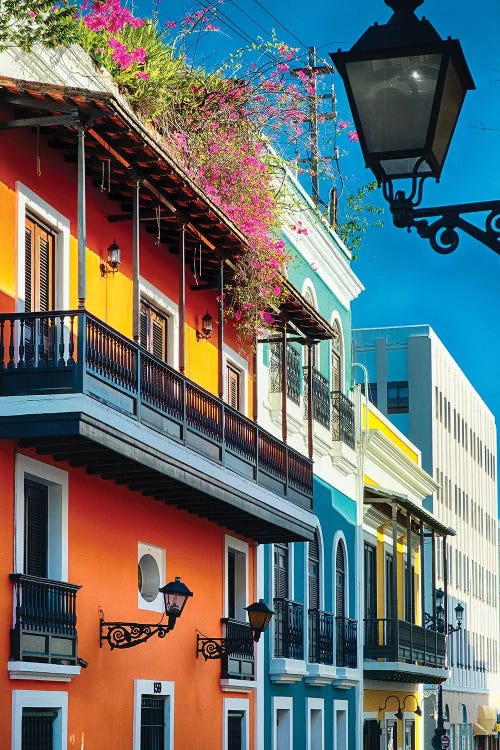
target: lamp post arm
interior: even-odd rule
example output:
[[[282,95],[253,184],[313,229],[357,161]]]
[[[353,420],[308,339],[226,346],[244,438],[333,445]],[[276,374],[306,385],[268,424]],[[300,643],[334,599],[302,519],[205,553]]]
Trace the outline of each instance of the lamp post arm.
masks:
[[[459,236],[456,230],[461,230],[500,255],[500,200],[451,205],[439,207],[417,208],[415,202],[401,192],[397,192],[394,198],[389,201],[394,224],[399,228],[416,229],[420,237],[428,239],[433,249],[440,254],[448,254],[454,251],[459,243]],[[484,228],[479,227],[464,218],[461,214],[477,214],[485,212]],[[427,220],[435,217],[434,221]]]

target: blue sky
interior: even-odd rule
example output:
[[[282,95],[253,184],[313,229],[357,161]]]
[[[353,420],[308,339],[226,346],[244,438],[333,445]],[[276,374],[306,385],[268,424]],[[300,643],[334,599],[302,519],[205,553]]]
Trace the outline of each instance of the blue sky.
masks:
[[[498,349],[500,334],[500,256],[463,234],[459,247],[453,254],[442,256],[434,252],[427,241],[392,226],[390,215],[385,211],[383,228],[370,231],[352,267],[367,289],[353,305],[354,326],[402,325],[424,323],[431,325],[500,422],[500,355]],[[498,33],[500,14],[499,0],[482,0],[477,9],[464,0],[428,0],[416,10],[418,16],[426,16],[442,37],[459,38],[477,88],[468,93],[439,184],[429,182],[425,185],[423,206],[500,199],[500,57],[498,53]],[[349,49],[365,29],[374,22],[385,23],[392,13],[382,0],[361,0],[357,3],[321,0],[311,3],[275,0],[226,0],[219,8],[236,28],[231,30],[221,22],[221,32],[204,41],[207,56],[215,55],[221,47],[236,48],[244,44],[236,32],[238,28],[254,38],[274,28],[279,38],[294,47],[299,39],[305,47],[315,45],[320,57],[339,48]],[[344,159],[343,170],[362,184],[372,177],[364,167],[358,144],[349,144],[349,155]],[[177,20],[185,12],[201,8],[200,0],[160,0],[161,17]],[[341,78],[337,74],[334,79],[340,118],[350,119]],[[380,195],[373,201],[385,205]]]

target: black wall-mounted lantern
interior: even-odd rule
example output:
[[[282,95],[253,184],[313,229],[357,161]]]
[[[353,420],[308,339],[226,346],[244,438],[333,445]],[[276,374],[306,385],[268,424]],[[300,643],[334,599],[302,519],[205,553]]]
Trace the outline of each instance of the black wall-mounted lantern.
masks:
[[[226,655],[248,650],[253,643],[259,641],[261,635],[267,628],[274,613],[262,599],[245,608],[247,612],[251,630],[251,634],[247,637],[233,638],[215,638],[207,637],[199,633],[197,635],[197,655],[201,654],[205,660],[212,659],[219,659]]]
[[[395,226],[410,230],[413,226],[422,238],[427,238],[435,251],[446,254],[455,250],[459,242],[458,228],[500,254],[500,201],[494,201],[429,208],[417,208],[422,200],[423,182],[428,177],[439,179],[466,93],[475,87],[473,80],[458,40],[443,40],[427,19],[418,19],[413,12],[424,0],[384,0],[395,11],[387,24],[371,26],[348,52],[339,51],[330,55],[343,80],[366,164],[373,172],[389,204]],[[461,214],[487,212],[484,230],[465,220]],[[409,193],[394,189],[393,181],[404,178],[412,180]]]
[[[182,583],[180,578],[176,576],[174,580],[158,590],[163,594],[165,614],[168,618],[166,623],[161,622],[153,624],[126,622],[115,622],[105,621],[102,609],[99,610],[100,616],[100,648],[106,641],[112,650],[116,648],[121,649],[133,647],[145,642],[154,635],[162,638],[174,628],[177,620],[182,614],[188,598],[194,594]]]
[[[110,273],[114,274],[118,269],[121,263],[121,250],[115,240],[114,240],[112,244],[108,247],[107,252],[107,263],[101,262],[100,266],[101,276],[104,277]]]
[[[203,340],[207,340],[211,337],[213,330],[213,319],[207,310],[201,321],[202,325],[201,328],[202,328],[201,332],[196,330],[196,335],[197,341]]]

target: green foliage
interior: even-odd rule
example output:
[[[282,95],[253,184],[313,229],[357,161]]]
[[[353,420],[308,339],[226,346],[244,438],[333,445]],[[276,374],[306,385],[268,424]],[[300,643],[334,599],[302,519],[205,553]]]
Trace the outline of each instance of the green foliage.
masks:
[[[367,197],[372,191],[377,189],[377,184],[375,180],[361,187],[357,192],[347,196],[347,203],[343,215],[336,228],[341,238],[346,245],[353,253],[353,259],[357,258],[353,251],[359,250],[361,246],[363,238],[370,228],[383,226],[383,222],[375,217],[383,214],[383,208],[366,202]]]
[[[68,2],[60,3],[49,0],[30,0],[29,6],[20,0],[3,0],[0,4],[0,51],[9,47],[19,47],[25,51],[30,51],[35,44],[40,44],[48,48],[52,48],[62,45],[68,45],[75,41],[77,28],[73,18],[77,12],[77,7]]]

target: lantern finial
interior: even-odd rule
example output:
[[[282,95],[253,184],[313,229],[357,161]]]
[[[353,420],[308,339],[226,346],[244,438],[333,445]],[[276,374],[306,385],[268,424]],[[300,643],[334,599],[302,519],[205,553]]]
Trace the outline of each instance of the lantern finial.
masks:
[[[398,12],[414,12],[416,8],[422,4],[424,0],[385,0],[385,4],[390,7],[393,11]]]

